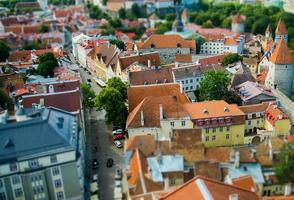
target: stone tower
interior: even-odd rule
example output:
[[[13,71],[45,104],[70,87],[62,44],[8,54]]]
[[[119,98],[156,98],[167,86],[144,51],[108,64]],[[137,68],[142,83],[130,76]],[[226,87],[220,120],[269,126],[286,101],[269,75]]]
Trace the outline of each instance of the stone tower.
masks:
[[[277,26],[275,32],[275,43],[277,43],[282,39],[284,39],[287,44],[288,40],[288,32],[285,24],[283,20],[280,18]]]
[[[272,30],[269,24],[266,29],[265,34],[266,39],[270,40],[274,39],[272,37]]]
[[[293,58],[289,49],[284,39],[281,39],[277,45],[269,59],[270,63],[269,66],[269,70],[266,79],[265,85],[268,87],[280,90],[284,94],[289,97],[291,96],[291,92],[294,74],[294,58]]]
[[[37,0],[38,4],[39,2],[40,8],[44,11],[46,11],[48,8],[48,0]]]
[[[186,24],[190,21],[188,19],[188,14],[186,9],[184,9],[182,13],[182,21],[185,25]]]
[[[245,26],[244,23],[245,17],[239,14],[232,16],[232,21],[231,28],[233,32],[238,33],[243,33],[244,31]]]
[[[184,25],[179,14],[179,12],[177,12],[176,15],[176,19],[173,24],[172,27],[173,31],[176,32],[183,32],[184,28]]]

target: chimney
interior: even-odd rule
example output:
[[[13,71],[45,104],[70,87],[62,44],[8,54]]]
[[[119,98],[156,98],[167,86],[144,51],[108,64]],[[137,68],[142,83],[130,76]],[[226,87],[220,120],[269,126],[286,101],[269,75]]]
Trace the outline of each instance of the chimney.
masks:
[[[144,124],[144,114],[142,109],[141,111],[141,125],[143,128]]]
[[[235,153],[234,164],[235,168],[239,168],[240,164],[240,154],[237,150]]]
[[[168,191],[169,189],[169,180],[170,179],[166,178],[164,180],[164,191]]]
[[[151,66],[151,62],[148,58],[147,65],[150,70]]]
[[[230,200],[238,200],[238,194],[236,193],[234,194],[230,194],[229,199]]]
[[[285,196],[287,196],[291,195],[291,191],[292,185],[293,184],[289,183],[285,185],[284,197]]]
[[[162,104],[159,105],[160,115],[160,120],[164,119],[163,118],[163,108]]]

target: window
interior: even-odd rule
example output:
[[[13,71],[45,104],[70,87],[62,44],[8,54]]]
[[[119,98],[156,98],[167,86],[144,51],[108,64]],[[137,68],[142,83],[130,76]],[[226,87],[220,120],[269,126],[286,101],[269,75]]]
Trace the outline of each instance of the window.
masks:
[[[14,190],[15,196],[15,197],[19,197],[23,196],[23,192],[21,188],[18,188]]]
[[[32,182],[36,181],[41,180],[41,175],[38,175],[36,174],[31,176],[31,180]]]
[[[209,136],[206,136],[205,139],[205,141],[209,141]]]
[[[248,120],[248,125],[251,125],[251,120]]]
[[[257,124],[261,123],[259,122],[261,121],[257,120]]]
[[[248,119],[251,119],[252,118],[252,114],[248,114]]]
[[[190,86],[190,90],[193,90],[193,86]]]
[[[186,80],[185,83],[188,84],[188,80]]]
[[[186,125],[184,120],[183,122],[182,120],[181,125],[184,126]]]
[[[58,179],[54,181],[54,186],[57,188],[62,187],[62,184],[60,179]]]
[[[223,132],[223,127],[221,127],[219,128],[220,132]]]
[[[53,169],[52,167],[52,172],[53,176],[59,175],[60,173],[59,168],[58,167],[54,167]]]
[[[190,79],[190,83],[193,83],[193,79]]]
[[[64,196],[63,192],[57,192],[56,194],[57,200],[64,200]]]
[[[173,128],[174,126],[174,122],[170,122],[170,124]]]
[[[17,164],[15,163],[10,163],[10,171],[12,171],[12,172],[17,170]]]
[[[229,126],[225,129],[228,131],[230,131],[230,127]]]
[[[209,128],[207,128],[205,129],[206,133],[209,133]]]
[[[0,200],[6,200],[6,196],[4,192],[0,192]]]
[[[175,178],[171,178],[170,181],[170,185],[172,185],[170,186],[175,185],[175,181],[176,183]]]
[[[29,167],[31,168],[35,168],[39,166],[38,160],[30,160],[29,163]]]
[[[56,163],[57,161],[57,156],[55,155],[51,155],[50,158],[50,162],[52,163]]]
[[[185,90],[188,90],[190,88],[186,87]]]
[[[186,83],[183,81],[182,81],[181,80],[182,84]]]
[[[229,134],[226,134],[226,139],[229,140],[230,136]]]
[[[19,184],[20,182],[20,177],[17,175],[13,176],[12,177],[12,183],[15,184]]]
[[[3,182],[0,178],[0,188],[3,188]]]
[[[216,132],[216,128],[213,128],[212,131],[214,134]]]
[[[212,141],[216,140],[216,136],[214,134],[212,137]]]

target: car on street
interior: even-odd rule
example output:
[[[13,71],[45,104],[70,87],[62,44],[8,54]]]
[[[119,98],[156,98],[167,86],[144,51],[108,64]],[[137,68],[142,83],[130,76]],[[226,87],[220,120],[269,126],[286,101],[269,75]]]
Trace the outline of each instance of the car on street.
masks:
[[[116,168],[115,175],[115,180],[119,180],[119,182],[122,178],[122,170],[118,168],[117,170]]]
[[[106,85],[102,80],[98,78],[94,78],[95,81],[97,85],[98,85],[103,88],[104,87],[106,87]]]
[[[123,134],[123,129],[117,129],[111,132],[114,134]]]
[[[112,158],[108,158],[107,161],[106,166],[109,168],[113,166],[113,159]]]
[[[92,167],[93,169],[97,169],[99,165],[98,161],[96,160],[98,159],[93,159],[92,163]]]
[[[121,142],[117,140],[115,140],[114,143],[117,148],[122,148],[123,147],[122,142]]]
[[[113,136],[113,140],[121,140],[125,138],[124,135],[125,134],[116,134],[114,135]]]
[[[92,82],[92,80],[91,79],[87,79],[87,82]]]

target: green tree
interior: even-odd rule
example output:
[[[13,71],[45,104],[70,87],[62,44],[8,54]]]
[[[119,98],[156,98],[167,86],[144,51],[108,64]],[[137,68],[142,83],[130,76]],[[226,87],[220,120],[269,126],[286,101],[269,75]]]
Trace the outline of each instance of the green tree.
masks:
[[[127,88],[126,84],[122,82],[119,78],[116,77],[111,79],[107,81],[107,87],[103,88],[101,92],[97,96],[95,100],[95,107],[99,110],[103,110],[103,108],[106,112],[105,119],[106,119],[106,123],[111,124],[117,124],[124,128],[128,113],[126,105],[126,88]]]
[[[36,50],[41,48],[41,44],[36,41],[31,41],[33,42],[26,42],[22,45],[22,49],[27,50],[34,50],[35,49]]]
[[[12,99],[1,89],[0,90],[0,107],[4,108],[2,109],[8,109],[6,110],[13,111],[14,109],[14,107]]]
[[[137,16],[135,17],[138,18],[142,17],[142,10],[140,6],[138,4],[134,3],[131,8],[131,12],[135,15],[133,16]]]
[[[238,61],[242,61],[242,56],[241,56],[236,53],[231,53],[225,56],[224,57],[222,63],[223,66],[227,66],[227,65]]]
[[[102,3],[105,7],[107,4],[108,0],[102,0]]]
[[[46,53],[39,56],[38,61],[39,59],[39,64],[37,70],[37,74],[41,75],[45,77],[50,76],[48,77],[53,77],[54,73],[54,69],[58,66],[58,62],[56,58],[55,58],[53,53],[49,52],[50,53]]]
[[[42,24],[44,25],[41,25],[38,29],[38,33],[46,33],[50,31],[49,26]]]
[[[10,51],[10,47],[5,43],[1,41],[0,42],[0,61],[2,62],[6,61],[6,60],[9,56]]]
[[[211,20],[207,20],[206,22],[202,24],[202,27],[205,28],[213,28],[214,27],[212,21]]]
[[[125,50],[125,46],[124,42],[120,40],[111,39],[109,40],[110,44],[116,45],[120,50]]]
[[[274,168],[276,176],[280,184],[285,184],[294,183],[294,142],[290,142],[290,143],[285,144],[281,149],[278,155],[278,160],[275,165]]]
[[[120,8],[118,11],[119,16],[121,19],[125,19],[127,14],[126,10],[124,8]]]
[[[89,8],[89,14],[90,18],[95,19],[101,19],[102,12],[99,7],[95,5],[89,4],[90,5]]]
[[[118,28],[122,26],[121,22],[119,18],[113,18],[115,19],[111,19],[109,22],[110,26],[115,27],[113,28]]]
[[[80,85],[82,96],[82,103],[84,108],[93,108],[95,104],[95,98],[96,96],[93,90],[91,89],[90,85],[86,84],[82,84]]]
[[[169,21],[173,22],[176,18],[176,14],[174,13],[169,13],[171,14],[167,14],[165,17],[166,20]]]
[[[199,96],[202,101],[220,100],[222,99],[224,100],[226,95],[228,92],[228,87],[230,83],[230,79],[228,75],[225,72],[221,71],[216,71],[218,72],[213,71],[209,71],[205,73],[204,78],[200,83]]]

